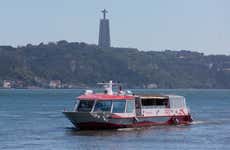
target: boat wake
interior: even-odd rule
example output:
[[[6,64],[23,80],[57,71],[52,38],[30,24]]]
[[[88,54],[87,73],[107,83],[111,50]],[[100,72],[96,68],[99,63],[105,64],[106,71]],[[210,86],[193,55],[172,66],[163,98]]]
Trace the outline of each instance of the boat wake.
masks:
[[[206,124],[210,122],[207,121],[194,121],[189,124],[193,125],[202,124]]]
[[[220,119],[216,120],[205,120],[207,121],[202,120],[204,121],[200,120],[194,121],[189,124],[193,125],[206,124],[223,124],[229,122],[230,122],[230,119]]]
[[[131,131],[139,129],[137,128],[121,128],[117,129],[117,131]]]

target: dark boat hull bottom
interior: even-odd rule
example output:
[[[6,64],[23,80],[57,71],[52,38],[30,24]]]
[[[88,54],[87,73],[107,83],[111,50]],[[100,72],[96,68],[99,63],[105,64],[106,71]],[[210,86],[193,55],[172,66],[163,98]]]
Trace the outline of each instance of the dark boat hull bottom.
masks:
[[[83,123],[79,123],[75,125],[77,128],[84,129],[110,129],[125,128],[146,127],[150,126],[165,125],[187,125],[191,123],[191,120],[183,119],[186,118],[191,118],[188,116],[185,116],[176,118],[172,117],[171,119],[166,122],[150,122],[148,121],[138,122],[131,124],[122,124],[104,123],[93,122]]]
[[[183,125],[190,124],[192,121],[192,119],[190,115],[182,116],[174,116],[154,117],[147,117],[149,118],[144,117],[126,118],[112,118],[104,120],[99,120],[91,119],[87,120],[85,119],[81,121],[81,119],[82,117],[79,118],[72,113],[64,112],[64,113],[69,120],[74,124],[76,128],[81,129],[89,129],[93,130],[100,129],[109,129],[126,128],[145,127],[149,126],[164,125],[176,125],[185,124]],[[86,117],[87,116],[83,117],[86,118]]]

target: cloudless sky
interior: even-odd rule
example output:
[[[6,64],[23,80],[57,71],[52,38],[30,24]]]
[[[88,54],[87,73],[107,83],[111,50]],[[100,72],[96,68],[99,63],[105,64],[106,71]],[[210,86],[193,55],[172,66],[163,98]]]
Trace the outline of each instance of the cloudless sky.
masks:
[[[93,44],[97,44],[99,28],[99,20],[102,16],[100,11],[105,8],[110,12],[107,15],[110,20],[110,25],[112,46],[117,47],[130,47],[137,48],[141,50],[163,50],[167,49],[176,50],[181,50],[183,49],[204,52],[206,54],[230,54],[230,0],[0,0],[0,45],[10,45],[17,46],[26,45],[27,43],[38,44],[41,42],[64,40],[75,42],[84,42]]]

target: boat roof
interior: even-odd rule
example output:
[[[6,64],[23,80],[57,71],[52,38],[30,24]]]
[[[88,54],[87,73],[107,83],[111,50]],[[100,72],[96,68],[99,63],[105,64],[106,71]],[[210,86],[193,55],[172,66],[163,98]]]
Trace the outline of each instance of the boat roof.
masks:
[[[82,95],[78,97],[77,98],[81,100],[132,100],[136,97],[135,96],[129,95],[117,95],[115,94],[111,95],[102,93],[99,93],[95,94],[88,94]]]
[[[136,95],[142,99],[167,99],[170,97],[166,95],[154,94],[142,94],[140,95]]]

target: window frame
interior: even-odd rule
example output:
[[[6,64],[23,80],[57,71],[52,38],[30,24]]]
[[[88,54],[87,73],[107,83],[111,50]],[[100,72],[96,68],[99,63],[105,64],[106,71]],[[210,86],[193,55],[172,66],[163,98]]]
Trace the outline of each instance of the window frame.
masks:
[[[80,100],[78,99],[76,99],[74,105],[74,109],[73,110],[74,112],[78,112],[78,107],[80,103]]]
[[[101,102],[110,101],[111,102],[110,111],[101,111],[102,112],[110,113],[108,112],[112,113],[111,112],[113,105],[112,100],[95,100],[94,106],[93,107],[92,112],[98,113],[99,111],[95,111],[95,109],[97,102]]]
[[[79,100],[78,105],[76,110],[78,111],[76,112],[92,112],[92,111],[94,108],[95,104],[95,100]],[[86,101],[93,101],[93,103],[90,111],[79,111],[79,107],[81,102],[85,102]]]
[[[111,113],[126,113],[126,104],[127,106],[126,100],[122,100],[124,99],[120,100],[112,100],[112,105]],[[125,103],[124,107],[124,111],[122,112],[113,112],[114,107],[114,103],[113,102],[118,102],[116,101],[120,102],[118,101],[123,102]]]
[[[141,100],[141,104],[143,109],[153,109],[158,108],[156,109],[165,108],[170,108],[170,101],[169,99],[165,99],[151,98],[144,98],[142,99]],[[152,105],[146,105],[146,102],[148,104],[154,104]],[[153,101],[148,103],[148,101],[151,101],[151,100]],[[144,102],[145,104],[143,104]]]
[[[126,106],[125,113],[135,113],[135,108],[136,110],[135,105],[135,100],[126,100]],[[127,112],[128,104],[129,102],[133,104],[132,105],[133,109],[132,112]]]

